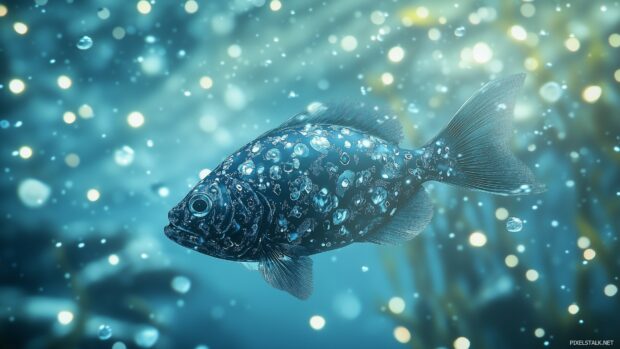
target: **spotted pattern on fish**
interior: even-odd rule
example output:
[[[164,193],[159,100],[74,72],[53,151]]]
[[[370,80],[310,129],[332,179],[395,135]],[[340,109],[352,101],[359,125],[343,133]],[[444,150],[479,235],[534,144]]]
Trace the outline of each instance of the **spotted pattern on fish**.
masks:
[[[400,125],[395,117],[377,114],[374,109],[366,107],[345,107],[315,103],[280,126],[260,136],[229,156],[190,191],[184,199],[169,212],[170,223],[165,229],[166,235],[180,244],[215,257],[242,262],[259,262],[258,269],[268,283],[299,298],[307,298],[312,292],[312,261],[308,256],[359,242],[390,244],[401,243],[413,238],[425,228],[432,218],[432,205],[421,183],[431,180],[453,184],[502,195],[515,195],[539,192],[544,188],[536,183],[530,170],[511,154],[506,143],[515,96],[525,77],[519,74],[488,83],[463,106],[444,130],[424,146],[415,150],[401,149],[398,144],[402,136]]]

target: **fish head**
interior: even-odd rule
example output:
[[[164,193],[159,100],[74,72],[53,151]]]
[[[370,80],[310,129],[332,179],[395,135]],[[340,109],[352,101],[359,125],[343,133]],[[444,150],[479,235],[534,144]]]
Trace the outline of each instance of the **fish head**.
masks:
[[[228,191],[225,183],[219,178],[209,175],[202,180],[175,206],[168,213],[169,224],[164,229],[165,236],[185,247],[193,249],[206,254],[217,256],[219,248],[216,242],[218,237],[225,233],[226,227],[222,225],[225,217],[229,215],[230,205]]]
[[[212,173],[202,180],[174,207],[168,213],[169,223],[164,229],[166,236],[172,240],[183,246],[214,257],[231,260],[244,260],[251,259],[250,255],[257,247],[258,233],[260,222],[263,216],[262,211],[248,205],[260,203],[252,189],[246,183],[227,176],[217,176]]]

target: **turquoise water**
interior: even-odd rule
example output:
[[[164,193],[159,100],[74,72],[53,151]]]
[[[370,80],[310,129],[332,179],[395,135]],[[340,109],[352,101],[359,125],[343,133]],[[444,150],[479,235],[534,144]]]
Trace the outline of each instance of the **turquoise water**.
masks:
[[[0,347],[5,348],[422,348],[564,348],[576,339],[617,340],[618,317],[620,158],[619,31],[620,6],[616,3],[488,2],[481,4],[434,1],[429,3],[356,1],[312,2],[290,1],[84,2],[39,0],[0,2],[0,157],[2,172],[0,176]],[[436,183],[425,184],[435,206],[432,224],[414,240],[402,246],[358,244],[314,256],[314,294],[302,302],[267,285],[252,267],[191,252],[167,239],[163,233],[168,210],[184,197],[189,188],[235,150],[314,102],[360,101],[385,108],[398,117],[405,130],[404,147],[413,148],[431,139],[473,92],[490,79],[520,72],[528,74],[516,107],[511,147],[549,189],[543,195],[499,197]]]

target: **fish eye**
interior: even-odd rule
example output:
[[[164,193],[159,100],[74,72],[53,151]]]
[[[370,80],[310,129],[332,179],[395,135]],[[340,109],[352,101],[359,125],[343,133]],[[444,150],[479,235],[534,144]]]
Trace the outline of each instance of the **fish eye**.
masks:
[[[208,214],[212,207],[212,201],[207,195],[203,194],[196,194],[190,199],[189,204],[189,208],[192,214],[197,217],[202,217]]]

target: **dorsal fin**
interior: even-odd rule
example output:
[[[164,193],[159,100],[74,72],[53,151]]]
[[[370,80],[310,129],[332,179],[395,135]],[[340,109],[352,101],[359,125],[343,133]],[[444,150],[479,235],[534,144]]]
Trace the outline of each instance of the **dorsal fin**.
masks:
[[[323,124],[343,126],[352,128],[385,140],[390,142],[398,144],[402,138],[402,127],[396,117],[381,113],[361,103],[351,104],[318,103],[318,102],[309,105],[306,111],[300,113],[292,117],[276,128],[275,130],[300,126],[310,123],[317,124]]]

